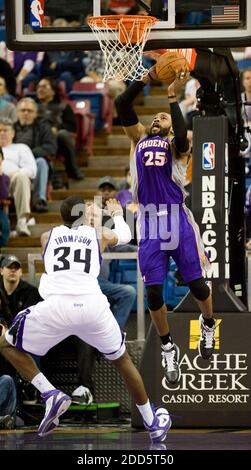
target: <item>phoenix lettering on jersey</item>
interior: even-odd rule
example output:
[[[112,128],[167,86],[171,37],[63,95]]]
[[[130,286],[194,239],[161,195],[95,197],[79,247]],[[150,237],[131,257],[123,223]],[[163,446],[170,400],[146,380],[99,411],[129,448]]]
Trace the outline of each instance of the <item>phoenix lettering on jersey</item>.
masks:
[[[145,140],[141,142],[138,146],[138,150],[140,151],[141,150],[150,147],[159,147],[167,149],[169,148],[169,142],[161,139],[155,139],[153,140]]]
[[[90,245],[92,240],[86,237],[80,236],[74,235],[76,236],[70,235],[66,236],[64,236],[56,238],[55,237],[55,242],[59,245],[63,243],[70,242],[75,242],[84,244],[88,246]]]

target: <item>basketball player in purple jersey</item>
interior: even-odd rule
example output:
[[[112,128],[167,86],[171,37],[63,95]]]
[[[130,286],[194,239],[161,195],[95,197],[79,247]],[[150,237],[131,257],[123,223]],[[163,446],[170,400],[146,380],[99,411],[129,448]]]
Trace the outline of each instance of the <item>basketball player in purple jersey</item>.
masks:
[[[167,309],[163,299],[163,283],[167,275],[169,256],[173,258],[183,279],[188,285],[202,313],[200,317],[200,326],[201,334],[199,344],[199,353],[205,359],[209,359],[214,352],[216,322],[213,318],[211,293],[203,276],[203,271],[208,269],[210,264],[205,254],[198,227],[195,222],[192,214],[185,205],[186,194],[183,184],[190,153],[190,149],[185,122],[178,104],[176,95],[187,77],[187,70],[177,71],[175,80],[168,88],[168,98],[170,106],[171,115],[165,112],[157,113],[153,120],[149,131],[140,123],[132,105],[133,101],[151,79],[157,78],[154,65],[142,80],[132,82],[125,92],[118,97],[115,102],[119,116],[125,132],[131,141],[131,171],[133,183],[134,195],[139,204],[139,260],[142,276],[146,287],[148,303],[150,314],[162,343],[162,355],[164,359],[166,380],[172,384],[177,383],[180,377],[179,356],[179,348],[172,340],[167,319]]]

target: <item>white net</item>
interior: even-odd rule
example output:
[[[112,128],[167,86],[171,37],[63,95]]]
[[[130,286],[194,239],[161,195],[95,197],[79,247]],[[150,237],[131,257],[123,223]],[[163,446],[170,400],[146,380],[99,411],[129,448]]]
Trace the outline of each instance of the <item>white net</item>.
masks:
[[[144,67],[142,61],[142,57],[144,46],[152,26],[157,21],[154,17],[146,16],[133,16],[129,15],[125,16],[115,15],[117,16],[110,16],[90,17],[88,23],[98,40],[105,59],[105,68],[103,80],[106,81],[113,79],[118,80],[141,80],[143,76],[148,72]]]

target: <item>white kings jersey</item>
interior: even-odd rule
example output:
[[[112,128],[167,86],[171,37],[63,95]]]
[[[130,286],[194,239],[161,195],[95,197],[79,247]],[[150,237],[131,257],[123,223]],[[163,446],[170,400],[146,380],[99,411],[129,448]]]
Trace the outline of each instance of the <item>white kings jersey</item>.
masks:
[[[43,254],[45,271],[40,278],[39,292],[43,300],[52,295],[74,295],[91,294],[96,293],[100,290],[97,278],[99,274],[102,260],[100,252],[100,247],[95,228],[85,225],[74,228],[68,228],[65,224],[52,229]]]

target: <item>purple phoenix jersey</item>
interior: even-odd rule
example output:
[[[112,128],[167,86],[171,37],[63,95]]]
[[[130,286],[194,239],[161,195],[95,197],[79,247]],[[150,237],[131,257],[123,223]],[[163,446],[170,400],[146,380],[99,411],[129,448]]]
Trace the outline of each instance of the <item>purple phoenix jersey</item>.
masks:
[[[202,269],[206,269],[208,263],[200,236],[198,227],[194,220],[193,216],[184,203],[186,195],[184,184],[187,166],[181,163],[175,156],[175,148],[172,142],[159,136],[144,137],[136,146],[135,155],[131,160],[132,187],[134,198],[139,202],[138,232],[139,238],[139,260],[142,276],[146,285],[157,284],[162,284],[167,274],[169,257],[174,259],[185,282],[202,277]]]
[[[173,146],[169,139],[164,139],[159,136],[149,137],[142,139],[137,145],[135,153],[135,160],[136,168],[133,169],[132,174],[136,184],[133,189],[137,191],[137,201],[144,206],[148,204],[154,204],[157,206],[162,205],[183,204],[186,194],[183,186],[186,172],[186,165],[182,165],[175,157],[172,157],[171,147]]]

